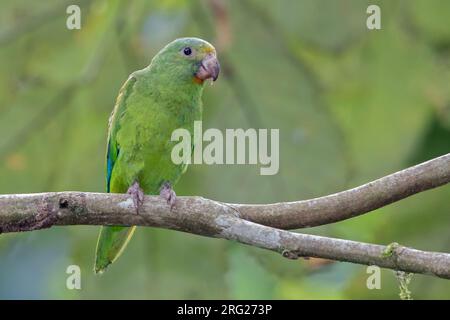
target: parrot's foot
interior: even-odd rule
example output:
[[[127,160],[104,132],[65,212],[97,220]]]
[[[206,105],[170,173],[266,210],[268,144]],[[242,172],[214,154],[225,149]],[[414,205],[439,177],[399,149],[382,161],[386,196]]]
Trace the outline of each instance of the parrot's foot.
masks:
[[[142,189],[137,181],[135,181],[129,188],[127,191],[127,194],[131,195],[133,200],[134,205],[136,210],[136,212],[138,215],[141,207],[142,207],[144,199],[144,193]]]
[[[175,205],[176,198],[176,194],[171,185],[169,182],[165,182],[162,186],[160,190],[160,196],[165,199],[170,206],[171,211]]]

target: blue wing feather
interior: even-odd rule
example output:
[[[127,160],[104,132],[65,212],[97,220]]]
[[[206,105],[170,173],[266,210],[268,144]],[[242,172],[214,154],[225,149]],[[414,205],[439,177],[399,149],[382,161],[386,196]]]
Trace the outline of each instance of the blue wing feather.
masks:
[[[110,152],[110,141],[108,141],[107,152],[107,165],[106,184],[106,192],[110,193],[110,183],[112,171],[114,164],[115,160],[111,157]],[[117,151],[117,154],[115,158],[117,158],[117,157],[119,153],[119,148]]]

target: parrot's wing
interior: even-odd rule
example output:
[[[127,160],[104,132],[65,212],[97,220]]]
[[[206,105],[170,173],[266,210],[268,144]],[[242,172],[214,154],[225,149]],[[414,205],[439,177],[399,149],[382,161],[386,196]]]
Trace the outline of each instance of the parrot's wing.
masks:
[[[99,273],[103,272],[107,267],[111,263],[120,256],[133,234],[135,227],[103,226],[101,228],[97,244],[94,272]],[[120,151],[120,147],[117,142],[116,135],[120,127],[120,119],[126,111],[127,97],[132,93],[136,79],[132,74],[121,88],[114,108],[109,121],[107,150],[106,161],[107,162],[106,169],[106,186],[107,192],[110,192],[110,184],[112,172]]]
[[[120,119],[126,111],[126,104],[127,98],[132,91],[133,87],[136,82],[136,77],[132,74],[123,85],[120,90],[116,102],[115,106],[109,120],[108,137],[107,149],[106,156],[106,186],[107,192],[110,192],[110,183],[112,171],[116,160],[118,156],[120,151],[120,147],[117,143],[116,135],[120,127]]]

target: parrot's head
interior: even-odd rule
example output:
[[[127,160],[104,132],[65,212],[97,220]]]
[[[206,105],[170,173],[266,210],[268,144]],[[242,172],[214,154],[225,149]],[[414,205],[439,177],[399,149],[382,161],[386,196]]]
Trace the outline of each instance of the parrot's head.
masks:
[[[181,83],[192,83],[201,84],[208,79],[217,80],[219,74],[220,68],[215,49],[211,44],[204,40],[197,38],[181,38],[175,40],[162,49],[154,58],[152,62],[157,68],[170,76],[174,82]]]

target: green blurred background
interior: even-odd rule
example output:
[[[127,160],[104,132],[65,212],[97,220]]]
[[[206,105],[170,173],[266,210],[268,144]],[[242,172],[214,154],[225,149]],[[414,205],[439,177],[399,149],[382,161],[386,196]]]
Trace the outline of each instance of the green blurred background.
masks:
[[[192,166],[176,188],[177,195],[199,195],[224,201],[258,203],[311,198],[343,190],[450,151],[450,0],[422,1],[309,0],[305,1],[210,0],[196,1],[123,1],[1,0],[0,8],[0,194],[71,190],[102,192],[105,184],[104,153],[108,118],[120,87],[132,71],[145,67],[160,48],[179,36],[198,36],[216,45],[223,70],[219,81],[204,91],[204,128],[280,128],[280,170],[277,176],[259,176],[259,165]],[[365,266],[330,262],[318,259],[291,261],[273,253],[225,241],[158,229],[140,228],[121,258],[103,276],[95,276],[92,271],[98,227],[73,226],[19,234],[0,235],[0,298],[126,298],[183,298],[370,299],[398,299],[397,281],[392,271],[382,270],[381,290],[367,290],[367,275]],[[421,194],[355,219],[301,231],[311,233],[381,244],[395,242],[425,250],[450,252],[450,186]],[[416,274],[410,286],[413,298],[450,298],[450,281]],[[369,31],[366,26],[368,4],[379,4],[382,11],[382,30]],[[82,290],[66,289],[66,267],[72,264],[80,265],[82,274]],[[81,7],[81,30],[68,30],[66,9],[72,3]]]

